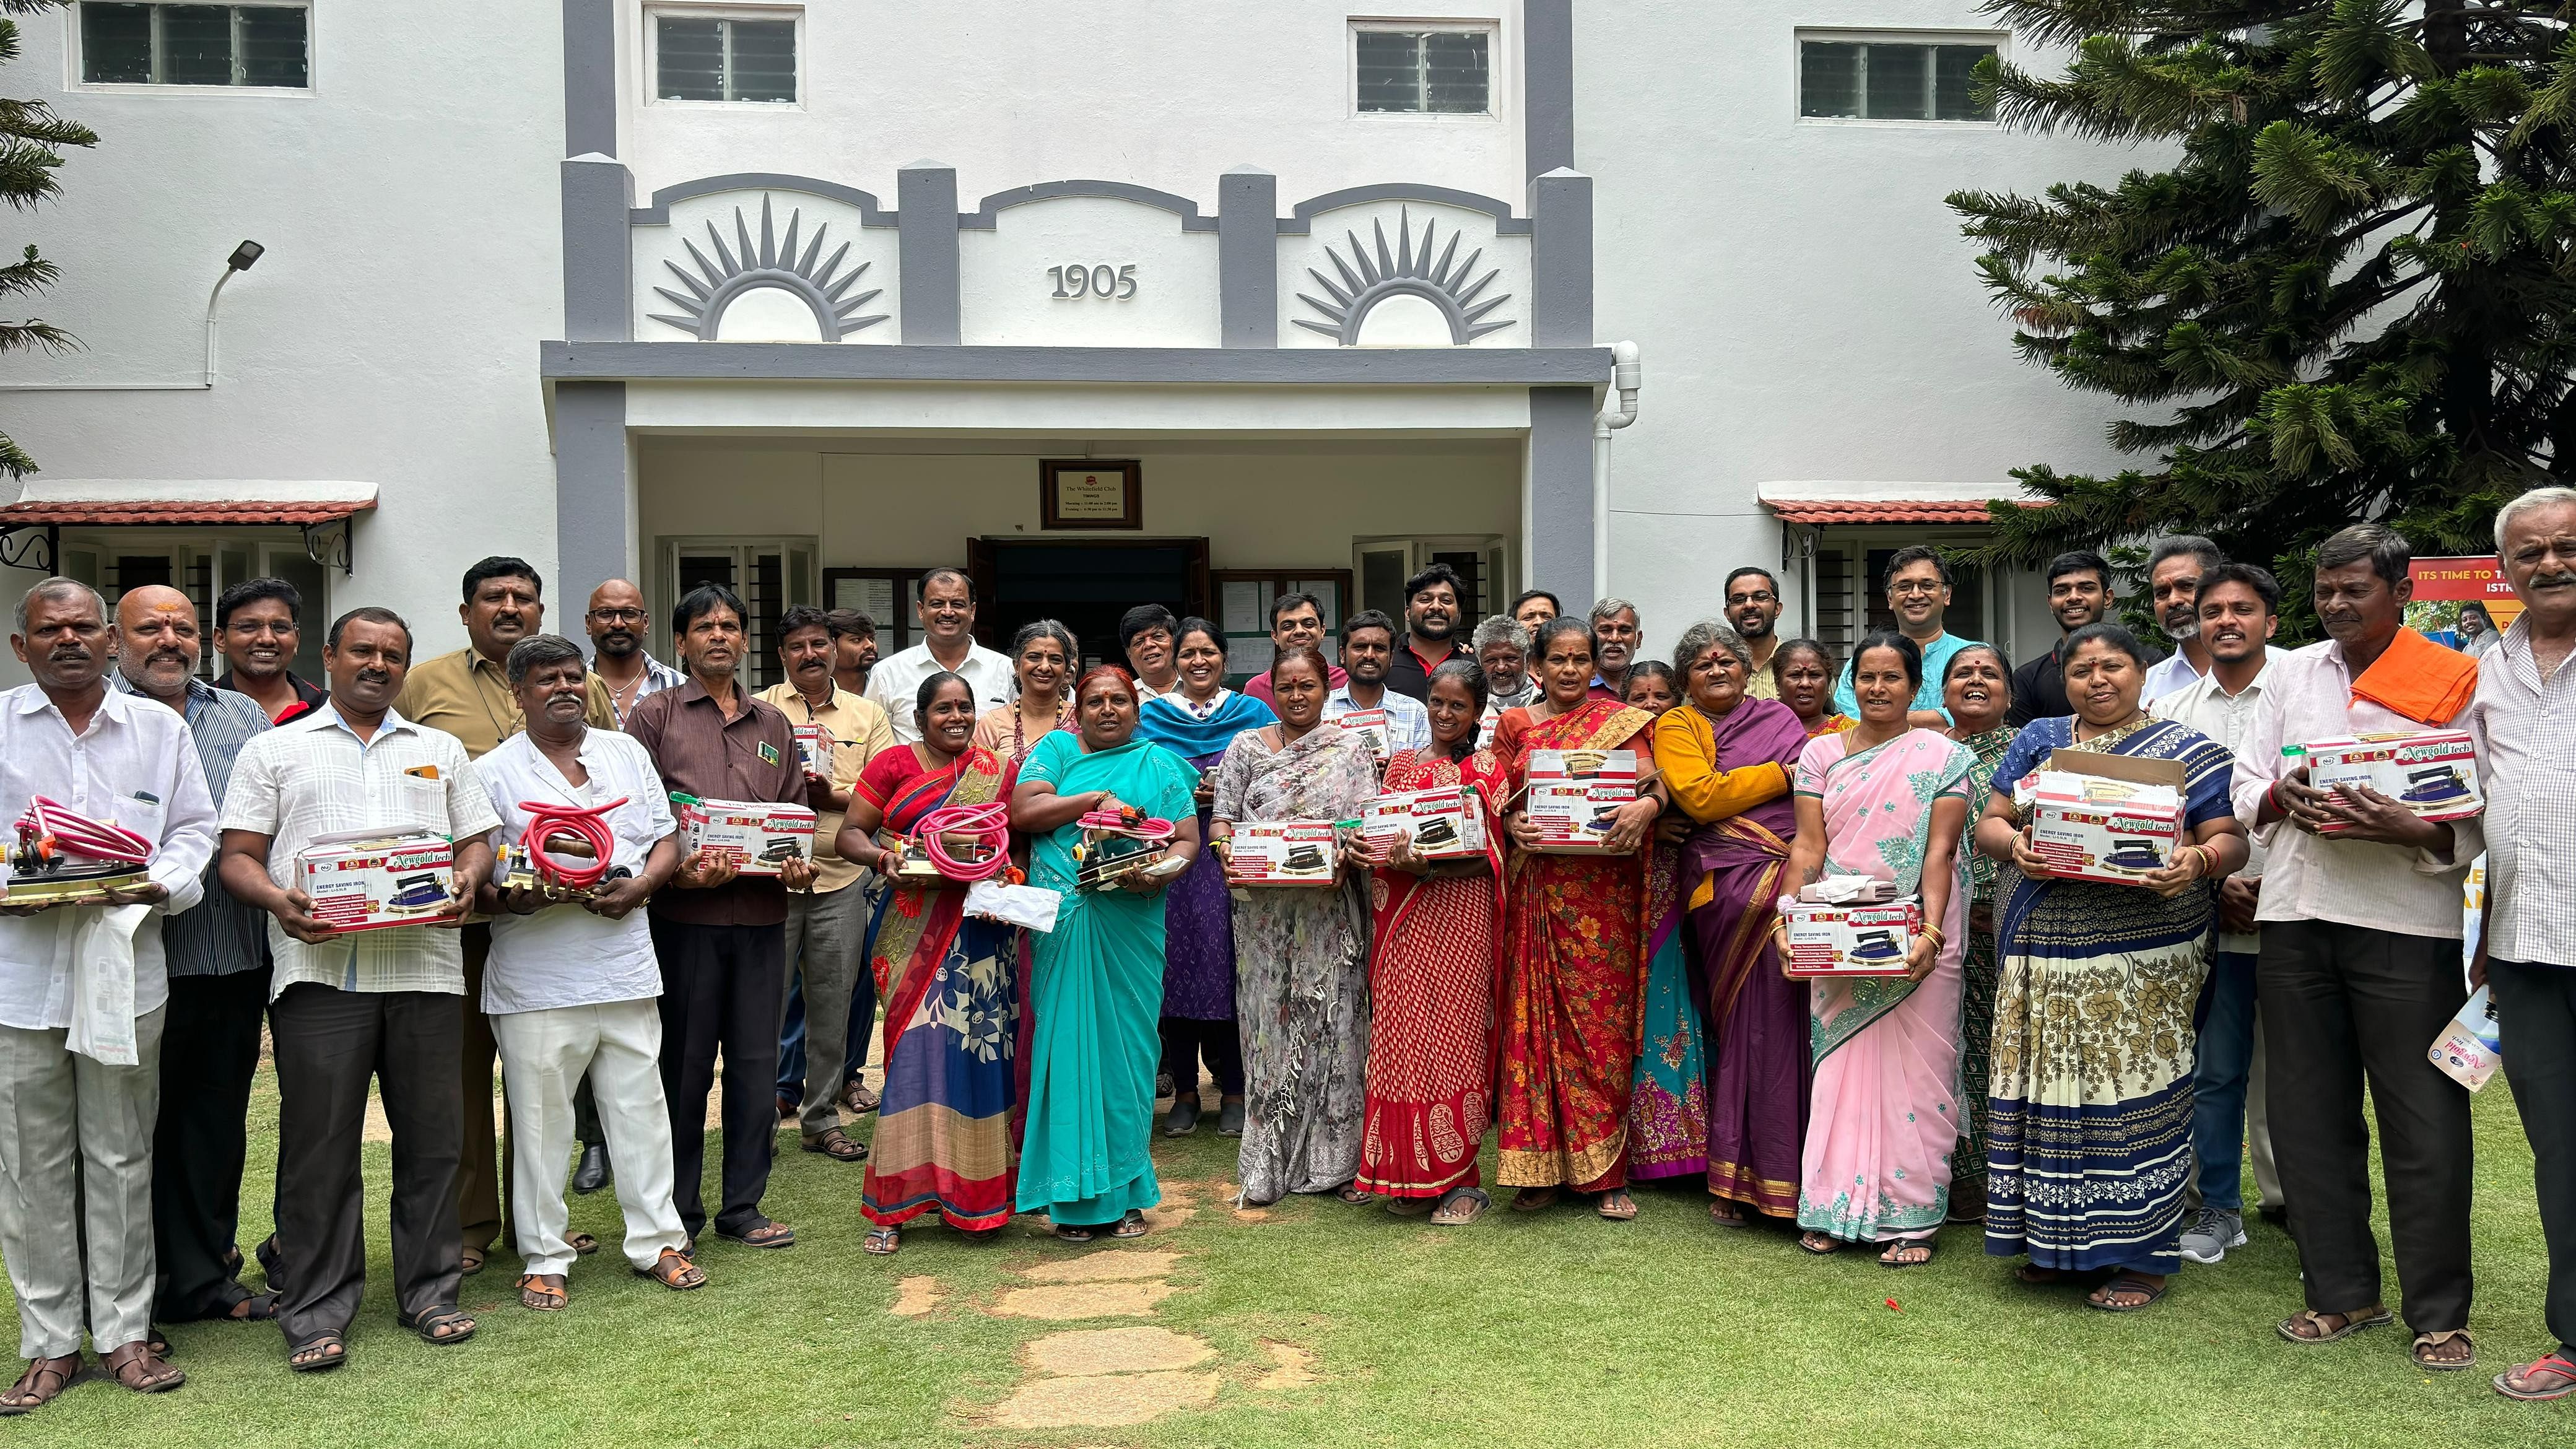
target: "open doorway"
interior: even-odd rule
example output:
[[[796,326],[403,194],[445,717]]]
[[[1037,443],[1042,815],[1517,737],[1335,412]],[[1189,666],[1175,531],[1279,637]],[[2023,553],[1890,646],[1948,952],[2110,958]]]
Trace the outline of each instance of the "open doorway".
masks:
[[[1026,623],[1049,617],[1065,624],[1077,636],[1085,665],[1104,661],[1124,663],[1116,630],[1122,614],[1142,603],[1161,603],[1179,616],[1205,615],[1209,606],[1209,549],[1205,538],[1147,539],[1116,542],[980,538],[968,541],[970,568],[979,600],[977,636],[986,646],[1006,651],[1013,634]]]

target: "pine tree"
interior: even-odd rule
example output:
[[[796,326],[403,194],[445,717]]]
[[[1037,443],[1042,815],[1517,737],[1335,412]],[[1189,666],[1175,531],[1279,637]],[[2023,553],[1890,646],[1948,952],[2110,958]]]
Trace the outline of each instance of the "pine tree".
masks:
[[[59,117],[45,101],[0,99],[0,199],[22,212],[60,193],[55,172],[63,163],[60,147],[94,146],[99,138],[88,127]],[[21,319],[0,319],[0,354],[24,350],[63,351],[80,345],[71,334],[34,316]],[[0,266],[0,298],[38,295],[57,279],[59,270],[30,243],[19,261]],[[0,65],[16,60],[21,50],[15,17],[60,8],[69,0],[0,0]],[[37,464],[5,433],[0,433],[0,472],[17,479],[37,470]]]
[[[2111,443],[2143,461],[2112,476],[2069,475],[2040,462],[2013,474],[2054,506],[1997,506],[1996,559],[2030,563],[2063,548],[2179,530],[2213,535],[2239,557],[2284,562],[2355,519],[2385,519],[2426,552],[2487,552],[2492,510],[2511,495],[2576,472],[2576,44],[2565,0],[1993,0],[1988,7],[2024,38],[2075,50],[2062,77],[1986,61],[1980,82],[2005,126],[2155,146],[2172,159],[2108,185],[2061,183],[2039,199],[1962,191],[1949,200],[1987,251],[1977,262],[1988,288],[2016,325],[2015,347],[2075,388],[2107,394],[2133,414],[2111,425]]]

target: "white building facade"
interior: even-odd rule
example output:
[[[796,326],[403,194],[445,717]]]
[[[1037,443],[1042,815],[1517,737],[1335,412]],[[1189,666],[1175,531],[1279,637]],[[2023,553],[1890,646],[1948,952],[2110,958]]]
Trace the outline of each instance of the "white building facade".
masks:
[[[1788,12],[1643,0],[1449,0],[1380,13],[1295,0],[1257,6],[1141,4],[1071,15],[979,0],[938,7],[596,0],[427,7],[372,0],[215,6],[83,3],[31,21],[0,93],[42,97],[101,132],[29,231],[66,274],[43,311],[87,345],[0,371],[1,424],[44,465],[0,511],[0,561],[19,585],[53,568],[117,589],[172,581],[207,599],[241,577],[281,573],[308,593],[308,656],[324,617],[363,602],[402,610],[426,653],[461,643],[455,581],[481,555],[518,553],[546,573],[552,627],[569,632],[593,583],[632,577],[661,612],[689,583],[717,578],[745,594],[761,634],[794,602],[864,608],[900,648],[923,571],[962,565],[979,581],[986,633],[1060,616],[1100,655],[1124,606],[1151,598],[1222,622],[1242,671],[1263,663],[1267,600],[1304,586],[1344,612],[1396,605],[1404,575],[1436,558],[1458,566],[1487,613],[1525,587],[1635,598],[1660,651],[1739,563],[1781,572],[1796,627],[1845,645],[1870,620],[1872,558],[1921,539],[1972,543],[2016,464],[2102,465],[2101,410],[2013,357],[1942,196],[2110,175],[2124,159],[2085,145],[2005,133],[1973,113],[1964,68],[2011,44],[1962,0],[1806,0]],[[2054,636],[2028,575],[1965,576],[1951,627],[2027,651]],[[1642,350],[1645,382],[1599,465],[1619,341]],[[237,276],[224,260],[246,236],[266,252]]]

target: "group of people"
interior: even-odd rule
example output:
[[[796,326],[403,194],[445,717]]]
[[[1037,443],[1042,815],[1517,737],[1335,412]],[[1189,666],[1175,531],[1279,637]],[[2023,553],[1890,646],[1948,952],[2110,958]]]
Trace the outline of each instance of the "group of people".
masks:
[[[185,594],[45,580],[19,601],[13,645],[36,678],[0,705],[0,803],[108,820],[151,840],[148,868],[81,906],[0,900],[1,1249],[18,1297],[27,1369],[0,1409],[24,1414],[64,1391],[89,1345],[128,1389],[177,1387],[159,1321],[275,1318],[297,1371],[344,1364],[365,1267],[359,1148],[372,1079],[392,1131],[393,1261],[401,1321],[433,1345],[471,1337],[458,1286],[508,1234],[527,1309],[561,1311],[589,1236],[569,1231],[564,1193],[615,1184],[629,1268],[677,1291],[705,1285],[700,1236],[777,1250],[797,1234],[761,1211],[780,1117],[807,1151],[859,1165],[869,1254],[932,1222],[981,1238],[1030,1213],[1066,1242],[1143,1235],[1159,1198],[1151,1141],[1214,1127],[1237,1144],[1244,1203],[1312,1192],[1460,1227],[1494,1207],[1478,1164],[1490,1131],[1513,1211],[1579,1199],[1606,1220],[1636,1218],[1635,1182],[1698,1179],[1718,1227],[1778,1223],[1815,1255],[1867,1246],[1891,1270],[1930,1262],[1945,1224],[1973,1223],[2026,1282],[2068,1282],[2103,1312],[2140,1312],[2245,1241],[2244,1162],[2298,1244],[2303,1304],[2277,1332],[2316,1345],[2390,1322],[2371,1225],[2371,1099],[2414,1364],[2469,1367],[2470,1099],[2425,1053],[2478,981],[2491,986],[2552,1246],[2551,1353],[2496,1376],[2513,1398],[2576,1393],[2576,858],[2544,792],[2576,771],[2551,721],[2576,639],[2576,491],[2535,489],[2501,510],[2496,543],[2524,614],[2472,657],[2406,629],[2410,546],[2377,523],[2323,541],[2310,583],[2323,642],[2277,650],[2280,584],[2199,537],[2160,541],[2147,580],[2168,655],[2113,621],[2115,571],[2096,553],[2065,554],[2045,571],[2058,643],[2028,663],[1944,629],[1954,580],[1934,549],[1897,550],[1882,580],[1891,627],[1833,651],[1779,635],[1781,585],[1760,567],[1726,576],[1722,609],[1647,661],[1638,609],[1615,598],[1570,616],[1543,590],[1472,623],[1459,576],[1438,564],[1407,580],[1402,619],[1280,594],[1265,669],[1232,671],[1223,629],[1149,604],[1127,613],[1110,663],[1051,620],[984,648],[966,574],[923,579],[920,644],[879,661],[865,617],[792,607],[773,626],[782,683],[748,691],[746,608],[721,585],[690,589],[669,618],[678,668],[646,653],[642,593],[614,579],[589,596],[588,649],[543,629],[542,580],[520,559],[483,559],[463,579],[464,650],[415,664],[405,621],[362,607],[330,624],[321,685],[294,677],[301,601],[278,580],[236,586],[215,605],[222,678],[199,680],[200,625]],[[2183,842],[2136,886],[2060,878],[2032,844],[2024,786],[2059,755],[2164,761],[2183,797]],[[391,828],[453,842],[453,911],[435,923],[342,934],[317,917],[295,863],[314,842]],[[2477,738],[2485,815],[2432,823],[2375,791],[2314,789],[2296,745],[2339,735],[2440,728]],[[1783,904],[1825,876],[1872,877],[1922,909],[1902,975],[1813,982],[1788,975]],[[1590,851],[1548,849],[1527,802],[1542,752],[1625,752],[1639,775]],[[688,845],[673,800],[782,802],[815,812],[812,851],[757,875]],[[280,1089],[276,1223],[252,1292],[236,1245],[247,1104],[266,1022]],[[1327,885],[1249,885],[1233,867],[1238,832],[1284,821],[1339,822]],[[1350,825],[1387,791],[1460,790],[1471,845],[1444,851]],[[541,868],[563,810],[600,817],[594,885],[558,890]],[[722,1061],[720,1201],[702,1201],[705,1110]],[[2488,921],[2463,962],[2466,874],[2485,854]],[[859,1078],[882,1005],[881,1086]],[[485,1109],[499,1063],[507,1138]]]

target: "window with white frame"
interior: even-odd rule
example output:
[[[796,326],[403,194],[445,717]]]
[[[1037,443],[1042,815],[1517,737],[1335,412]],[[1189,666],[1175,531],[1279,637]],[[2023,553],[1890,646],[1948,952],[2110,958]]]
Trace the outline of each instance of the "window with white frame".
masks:
[[[1492,111],[1492,56],[1495,28],[1485,25],[1436,25],[1414,22],[1356,22],[1352,24],[1356,109],[1363,114],[1489,115]]]
[[[310,12],[304,4],[103,3],[99,0],[84,0],[78,5],[80,74],[84,84],[304,89],[310,86]]]
[[[799,99],[798,11],[760,10],[729,14],[717,10],[675,8],[652,11],[654,95],[659,101],[766,104],[793,104]]]
[[[2000,52],[2000,37],[1982,34],[1883,36],[1830,32],[1799,33],[1799,114],[1806,118],[1883,121],[1992,122],[1993,112],[1972,93],[1977,63]]]

